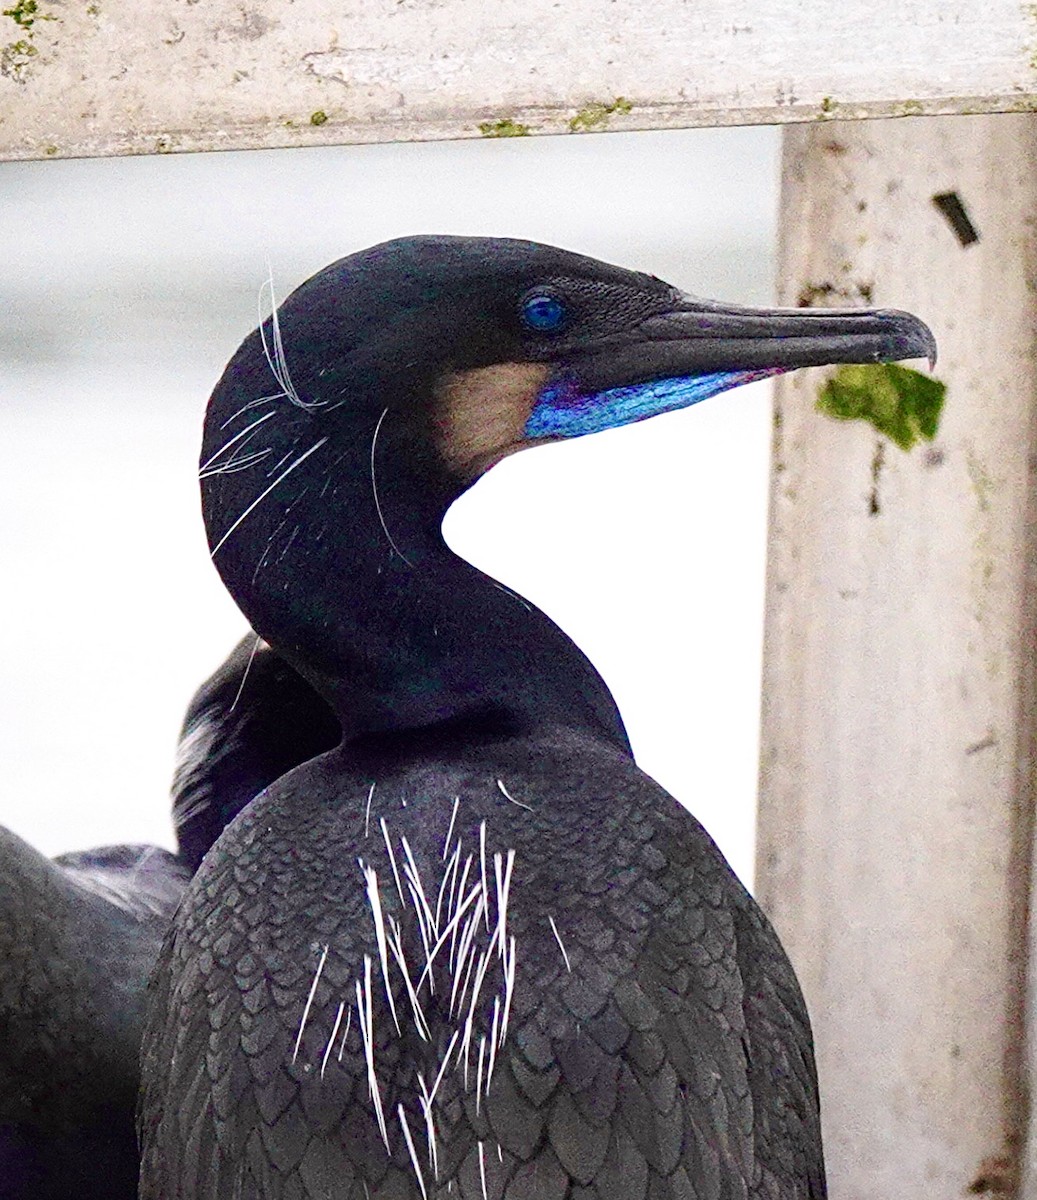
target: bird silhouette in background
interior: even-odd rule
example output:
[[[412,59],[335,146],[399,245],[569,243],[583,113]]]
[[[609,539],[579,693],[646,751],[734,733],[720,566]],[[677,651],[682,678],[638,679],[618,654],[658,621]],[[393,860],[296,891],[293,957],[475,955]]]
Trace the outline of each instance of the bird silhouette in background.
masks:
[[[119,845],[48,858],[0,826],[0,1134],[0,1200],[133,1200],[138,1194],[139,1156],[134,1118],[140,1079],[139,1058],[146,985],[173,912],[191,874],[228,821],[268,784],[299,763],[338,744],[342,733],[326,703],[265,645],[250,635],[192,698],[181,733],[173,792],[178,854],[153,846]]]

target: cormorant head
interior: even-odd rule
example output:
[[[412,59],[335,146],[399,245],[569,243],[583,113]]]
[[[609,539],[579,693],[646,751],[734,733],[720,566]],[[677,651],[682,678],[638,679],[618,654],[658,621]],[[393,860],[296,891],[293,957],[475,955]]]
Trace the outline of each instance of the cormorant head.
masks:
[[[805,365],[933,357],[933,337],[920,321],[902,312],[744,309],[696,299],[657,279],[540,244],[504,239],[417,237],[386,243],[342,259],[300,286],[239,349],[216,387],[207,413],[201,472],[204,514],[214,563],[252,626],[331,701],[348,736],[436,723],[487,710],[543,719],[556,711],[571,725],[580,710],[599,731],[619,728],[614,706],[596,673],[548,619],[450,553],[441,535],[441,520],[449,504],[494,462],[521,448],[616,426],[681,407],[752,379]]]
[[[422,236],[394,240],[339,260],[299,287],[232,360],[220,388],[234,385],[235,401],[262,396],[278,383],[319,428],[360,419],[364,428],[386,408],[411,429],[411,458],[432,458],[464,487],[506,454],[549,440],[578,436],[678,409],[740,384],[802,366],[841,362],[872,362],[936,356],[932,334],[916,317],[894,310],[796,310],[743,308],[695,298],[656,278],[545,245],[509,239]]]

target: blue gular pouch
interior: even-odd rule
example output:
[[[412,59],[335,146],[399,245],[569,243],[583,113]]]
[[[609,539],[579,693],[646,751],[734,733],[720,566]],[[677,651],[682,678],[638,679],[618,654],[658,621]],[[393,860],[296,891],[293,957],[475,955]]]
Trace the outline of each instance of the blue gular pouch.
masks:
[[[664,413],[688,407],[719,393],[757,380],[781,374],[785,368],[769,367],[652,380],[589,394],[582,391],[575,379],[563,377],[552,379],[540,393],[524,429],[527,438],[566,438],[580,436],[646,419]]]

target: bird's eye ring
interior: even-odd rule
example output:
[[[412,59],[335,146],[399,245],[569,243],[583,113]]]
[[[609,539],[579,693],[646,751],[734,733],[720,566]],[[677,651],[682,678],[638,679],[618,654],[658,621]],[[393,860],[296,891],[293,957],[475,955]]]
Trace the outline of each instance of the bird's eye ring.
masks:
[[[546,333],[558,331],[565,323],[568,315],[564,304],[560,298],[552,292],[536,291],[526,296],[521,303],[521,317],[524,324],[531,330],[538,333]]]

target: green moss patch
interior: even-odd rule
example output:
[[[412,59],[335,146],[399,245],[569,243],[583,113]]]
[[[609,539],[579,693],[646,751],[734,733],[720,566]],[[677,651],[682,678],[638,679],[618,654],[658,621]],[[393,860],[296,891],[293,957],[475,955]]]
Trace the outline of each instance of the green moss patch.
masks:
[[[19,0],[11,7],[0,11],[3,16],[11,18],[19,27],[25,30],[31,30],[37,20],[56,20],[57,18],[52,14],[40,12],[37,0]]]
[[[0,48],[0,75],[11,77],[16,83],[24,83],[28,74],[28,70],[33,60],[38,54],[36,47],[28,40],[24,38]]]
[[[632,103],[621,95],[609,103],[596,103],[588,105],[575,114],[568,123],[571,132],[584,132],[603,129],[608,125],[610,117],[615,114],[629,114],[632,110]]]
[[[515,137],[528,136],[531,132],[529,126],[508,118],[498,120],[479,123],[480,133],[486,137]]]
[[[842,365],[822,388],[816,403],[818,411],[841,420],[863,420],[907,452],[919,441],[932,441],[936,435],[946,393],[946,384],[925,374],[894,364],[862,365]]]
[[[37,10],[36,0],[20,0],[17,4],[10,8],[2,10],[2,15],[11,18],[20,28],[30,29],[35,22]]]

